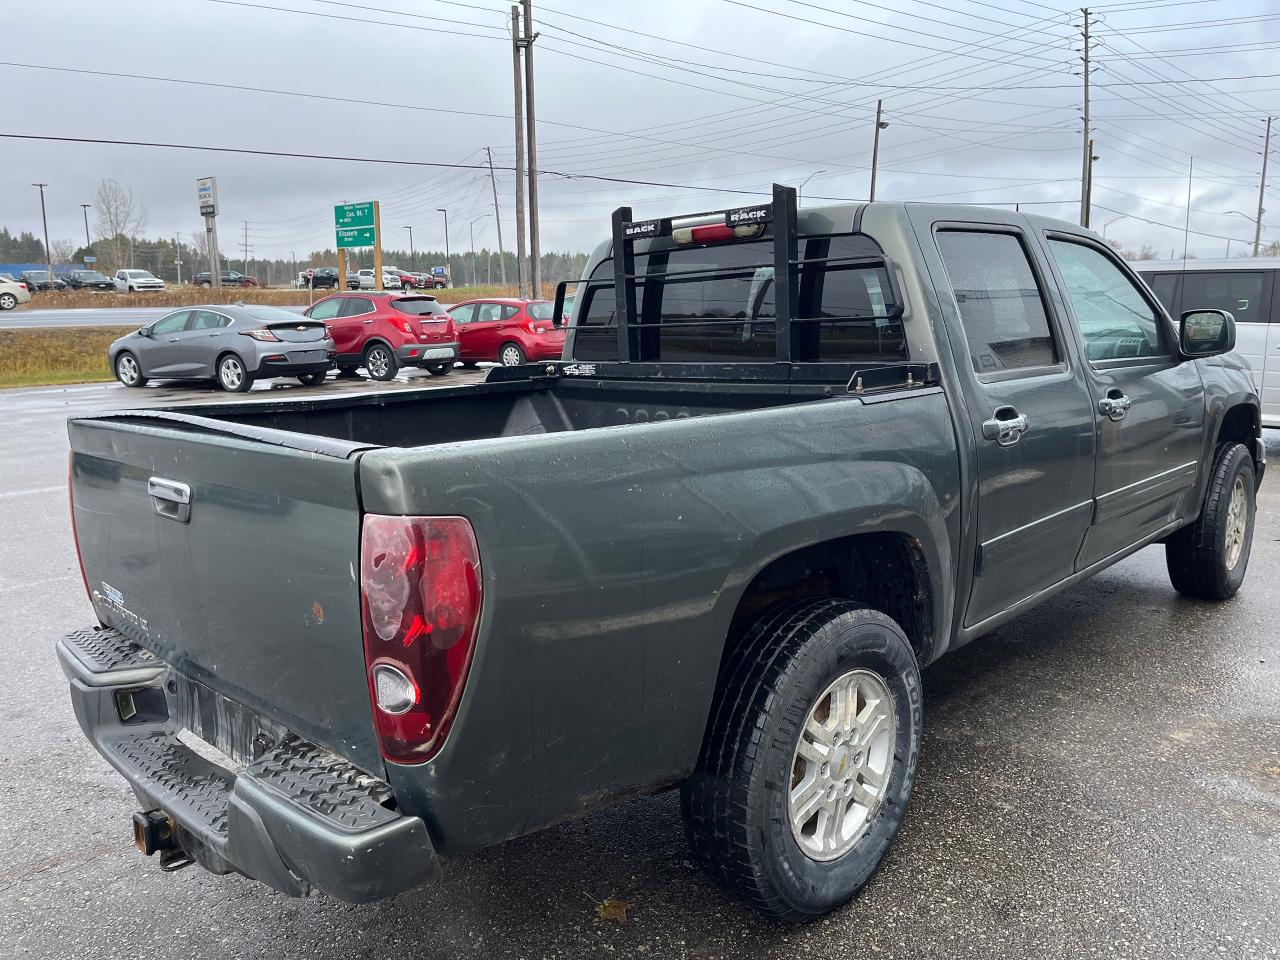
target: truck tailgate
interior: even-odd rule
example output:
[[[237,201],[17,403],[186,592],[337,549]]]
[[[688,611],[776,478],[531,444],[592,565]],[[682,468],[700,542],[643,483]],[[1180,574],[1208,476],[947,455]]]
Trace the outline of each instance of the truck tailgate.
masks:
[[[383,769],[374,731],[363,653],[358,582],[360,517],[356,462],[361,445],[315,439],[309,449],[295,442],[306,439],[278,431],[224,425],[183,414],[152,413],[69,421],[73,517],[86,579],[98,617],[197,682],[375,774]],[[217,696],[194,709],[230,714]],[[212,715],[201,719],[203,726],[222,722]]]

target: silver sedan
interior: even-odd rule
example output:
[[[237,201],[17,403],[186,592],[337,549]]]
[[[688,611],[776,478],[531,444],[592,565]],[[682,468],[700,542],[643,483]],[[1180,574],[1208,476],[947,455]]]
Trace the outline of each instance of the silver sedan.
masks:
[[[227,392],[247,392],[254,380],[295,375],[305,386],[321,383],[334,364],[335,346],[324,324],[271,305],[238,304],[197,306],[174,311],[111,344],[107,357],[118,380],[127,387],[142,387],[150,378],[173,379],[213,379]]]

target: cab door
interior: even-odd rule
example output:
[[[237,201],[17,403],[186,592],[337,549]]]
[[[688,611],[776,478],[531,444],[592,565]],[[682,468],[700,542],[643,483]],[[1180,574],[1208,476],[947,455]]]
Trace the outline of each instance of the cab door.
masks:
[[[216,359],[226,346],[224,333],[232,321],[229,317],[212,310],[193,310],[187,332],[183,334],[184,362],[190,365],[190,376],[213,377]]]
[[[482,301],[477,304],[475,317],[469,326],[469,335],[472,341],[470,351],[478,360],[497,360],[501,332],[500,328],[504,312],[504,304]]]
[[[360,352],[355,345],[359,331],[359,325],[353,326],[349,321],[338,318],[347,297],[330,297],[315,304],[304,313],[308,318],[324,322],[335,344],[335,352],[339,358],[347,358]]]
[[[139,356],[144,375],[158,377],[174,377],[183,376],[182,337],[187,327],[192,311],[180,310],[161,318],[149,327],[150,336],[145,346],[139,346]]]
[[[962,404],[975,451],[977,551],[964,625],[971,628],[1070,576],[1092,512],[1094,434],[1091,398],[1075,351],[1063,330],[1058,308],[1049,296],[1045,270],[1019,219],[992,215],[989,222],[919,224],[933,230],[937,264],[929,243],[922,243],[940,299],[963,390]]]
[[[455,331],[459,344],[459,359],[471,363],[483,358],[472,349],[475,342],[471,336],[471,329],[477,305],[473,302],[448,308],[448,312],[454,321]]]
[[[1113,252],[1088,236],[1051,231],[1044,238],[1083,353],[1092,395],[1097,450],[1093,492],[1095,502],[1093,520],[1076,565],[1081,570],[1155,535],[1194,508],[1195,485],[1199,474],[1205,417],[1203,384],[1196,364],[1180,359],[1175,328],[1163,309]]]

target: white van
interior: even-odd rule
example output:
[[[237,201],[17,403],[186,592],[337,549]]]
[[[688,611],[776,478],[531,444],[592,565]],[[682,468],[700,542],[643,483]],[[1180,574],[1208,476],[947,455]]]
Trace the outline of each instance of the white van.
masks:
[[[1280,258],[1197,259],[1166,261],[1135,261],[1131,265],[1141,276],[1175,319],[1184,311],[1203,308],[1228,310],[1235,317],[1237,334],[1236,349],[1251,365],[1255,384],[1262,399],[1262,422],[1264,426],[1280,428]]]

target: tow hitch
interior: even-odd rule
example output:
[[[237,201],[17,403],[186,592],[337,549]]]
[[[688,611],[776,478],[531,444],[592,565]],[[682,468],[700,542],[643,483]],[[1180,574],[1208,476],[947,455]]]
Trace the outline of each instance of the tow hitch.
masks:
[[[132,817],[134,846],[145,855],[150,856],[159,852],[161,869],[166,872],[176,871],[190,865],[194,862],[179,845],[176,835],[176,825],[171,817],[161,809],[155,809],[136,813]]]

